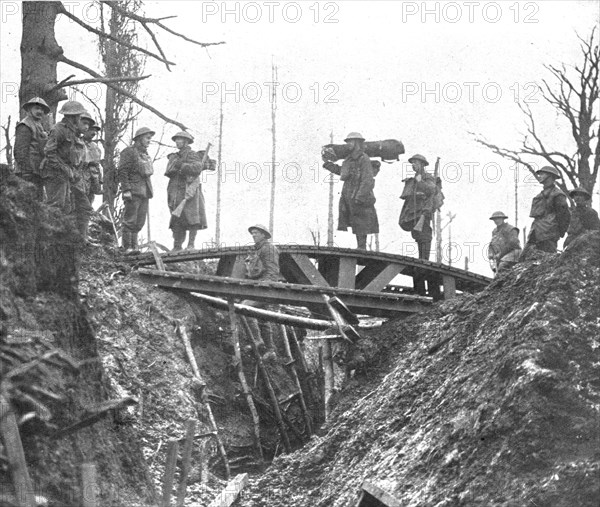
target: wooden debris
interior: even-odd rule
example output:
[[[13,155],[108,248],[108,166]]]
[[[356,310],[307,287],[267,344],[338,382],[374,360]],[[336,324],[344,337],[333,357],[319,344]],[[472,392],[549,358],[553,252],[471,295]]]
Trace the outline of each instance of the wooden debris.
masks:
[[[82,503],[83,507],[98,507],[99,503],[97,501],[97,476],[96,465],[92,463],[83,463],[81,466],[82,488]]]
[[[230,507],[236,500],[241,492],[248,482],[248,474],[244,473],[236,476],[233,480],[229,482],[224,490],[210,503],[209,507]]]
[[[289,365],[289,369],[293,380],[298,390],[299,400],[306,428],[306,432],[309,437],[313,435],[312,428],[312,423],[311,418],[308,412],[304,395],[296,369],[294,360],[292,354],[287,331],[285,326],[281,324],[281,329],[284,347],[286,352],[286,358]]]
[[[401,507],[401,502],[383,489],[368,481],[364,481],[361,487],[362,489],[359,499],[355,507]]]
[[[34,489],[28,471],[22,444],[15,415],[9,402],[3,395],[0,395],[0,436],[5,449],[10,471],[18,507],[35,507]]]
[[[278,401],[275,394],[267,371],[265,367],[252,330],[245,316],[241,318],[241,319],[254,351],[258,368],[261,375],[270,398],[272,407],[274,412],[279,430],[285,450],[289,453],[291,449],[289,438],[286,431]]]
[[[163,261],[159,253],[155,242],[151,240],[148,244],[148,246],[154,258],[157,268],[158,269],[163,271],[166,269]]]
[[[59,430],[53,434],[53,438],[59,438],[80,430],[97,422],[106,416],[111,411],[116,410],[136,404],[138,402],[133,398],[129,396],[122,398],[108,401],[97,404],[93,406],[87,407],[87,411],[88,415],[76,423]]]
[[[161,507],[170,507],[171,503],[171,498],[177,459],[179,448],[179,443],[175,438],[168,441],[167,450],[167,457],[163,476],[162,495],[162,500]]]
[[[238,376],[252,416],[254,429],[254,442],[256,450],[258,452],[261,465],[264,461],[264,457],[260,437],[260,420],[249,388],[246,379],[243,369],[242,359],[239,336],[239,329],[235,312],[234,304],[232,299],[228,300],[229,311],[229,315],[236,361],[236,368]]]
[[[183,452],[182,453],[182,464],[179,484],[177,494],[176,507],[183,507],[184,505],[191,462],[191,456],[193,448],[194,439],[194,435],[196,427],[196,421],[193,419],[188,419],[186,426],[186,434]]]

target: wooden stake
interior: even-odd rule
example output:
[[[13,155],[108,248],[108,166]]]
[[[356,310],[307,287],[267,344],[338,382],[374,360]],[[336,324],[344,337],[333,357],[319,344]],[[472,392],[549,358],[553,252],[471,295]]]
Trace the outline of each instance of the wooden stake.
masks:
[[[187,482],[189,474],[194,440],[194,435],[196,427],[196,419],[189,419],[186,424],[186,437],[182,454],[182,463],[180,480],[177,492],[176,507],[183,507],[184,505],[187,487]]]
[[[291,447],[290,443],[281,414],[281,412],[278,401],[274,392],[270,379],[263,362],[252,330],[245,317],[241,318],[245,330],[249,338],[256,357],[258,368],[265,383],[266,388],[269,394],[279,430],[286,452],[291,452]]]
[[[170,439],[167,448],[167,458],[163,477],[162,500],[161,507],[170,507],[174,476],[179,448],[179,443],[177,439]]]
[[[237,322],[237,317],[235,312],[233,299],[229,299],[228,302],[232,336],[235,350],[236,366],[237,373],[252,416],[254,427],[254,441],[257,452],[258,452],[261,465],[264,463],[264,458],[260,438],[260,420],[249,388],[245,376],[243,369],[242,358],[239,337],[239,330]]]
[[[84,463],[81,465],[82,487],[83,502],[82,503],[83,507],[98,507],[97,498],[97,482],[96,465],[92,463]]]
[[[296,370],[294,358],[293,358],[286,328],[284,325],[281,325],[281,329],[285,351],[286,351],[286,359],[288,363],[292,378],[298,390],[300,404],[306,427],[307,436],[312,436],[312,422],[306,404],[304,395],[298,375]]]
[[[323,361],[323,365],[325,377],[324,388],[324,398],[325,420],[328,421],[330,414],[330,401],[334,388],[334,367],[331,340],[324,340],[321,342],[321,346]]]
[[[10,404],[6,398],[0,395],[0,433],[5,450],[9,465],[12,481],[14,487],[16,500],[19,507],[35,507],[35,500],[33,488],[26,464],[23,448],[15,415]]]

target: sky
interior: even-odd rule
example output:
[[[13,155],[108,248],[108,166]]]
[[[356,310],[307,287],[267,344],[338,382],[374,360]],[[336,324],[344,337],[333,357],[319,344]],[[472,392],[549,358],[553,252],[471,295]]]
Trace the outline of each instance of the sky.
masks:
[[[416,244],[398,225],[403,179],[411,175],[407,159],[417,152],[428,157],[431,172],[438,156],[445,197],[442,218],[445,263],[449,263],[451,233],[452,264],[463,268],[466,256],[471,270],[491,276],[484,251],[494,225],[488,219],[492,211],[503,210],[520,229],[530,227],[529,206],[541,187],[523,168],[497,156],[475,142],[476,135],[505,147],[519,147],[526,128],[517,100],[525,100],[533,110],[546,145],[573,152],[568,125],[543,101],[538,87],[551,78],[544,64],[572,66],[581,60],[578,34],[585,39],[599,20],[599,1],[543,1],[533,2],[500,1],[429,2],[359,1],[317,2],[222,2],[174,1],[144,2],[144,12],[151,17],[177,15],[164,24],[200,42],[226,42],[205,49],[164,32],[157,32],[167,57],[177,63],[170,72],[159,61],[148,59],[145,72],[153,76],[142,82],[141,97],[166,115],[184,123],[195,137],[197,150],[212,142],[211,155],[216,159],[219,136],[219,108],[223,100],[221,245],[249,244],[248,225],[269,222],[272,135],[271,118],[272,63],[278,67],[276,91],[276,186],[274,240],[280,243],[312,244],[317,232],[323,245],[327,237],[329,173],[321,167],[320,148],[331,140],[339,144],[350,131],[358,131],[368,140],[399,139],[407,149],[398,162],[383,165],[375,183],[376,207],[380,224],[380,250],[416,257]],[[20,4],[3,1],[0,31],[2,90],[2,124],[8,115],[17,116],[18,100],[14,85],[19,82]],[[101,71],[93,36],[67,19],[60,19],[56,27],[57,39],[67,56]],[[155,195],[150,204],[151,239],[172,246],[166,196],[165,153],[155,162]],[[217,175],[205,173],[203,187],[209,221],[208,229],[199,233],[199,242],[214,242]],[[180,129],[144,111],[135,127],[148,126],[157,132],[156,139],[171,145],[170,137]],[[92,24],[98,23],[98,9],[92,2],[63,2],[70,10]],[[335,231],[335,245],[353,248],[356,239],[350,232]],[[105,94],[101,85],[91,85],[86,91],[101,103]],[[59,63],[59,79],[71,74],[84,78],[81,72]],[[336,222],[341,182],[334,181],[334,218]],[[152,42],[140,31],[140,43],[152,50]]]

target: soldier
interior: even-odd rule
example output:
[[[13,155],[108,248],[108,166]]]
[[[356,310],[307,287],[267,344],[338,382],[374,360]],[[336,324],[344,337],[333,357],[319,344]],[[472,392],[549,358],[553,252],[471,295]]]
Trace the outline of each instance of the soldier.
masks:
[[[118,174],[125,208],[123,218],[122,245],[126,253],[132,253],[138,250],[138,234],[145,224],[148,211],[149,199],[153,197],[153,191],[151,181],[151,177],[153,173],[153,164],[147,149],[155,132],[145,126],[137,130],[133,138],[133,145],[124,149],[121,153],[119,163]]]
[[[89,126],[88,130],[82,134],[85,147],[84,168],[84,173],[86,180],[86,185],[88,200],[92,205],[96,195],[102,195],[101,151],[98,145],[94,140],[97,133],[101,130],[93,118],[89,114],[85,113],[82,117],[82,121],[86,121]]]
[[[245,259],[246,271],[246,278],[259,281],[279,281],[281,277],[279,269],[279,252],[276,246],[270,241],[271,237],[270,231],[264,226],[260,224],[250,226],[248,230],[252,236],[255,250]],[[267,351],[265,355],[265,359],[271,359],[275,357],[275,347],[273,337],[273,331],[269,322],[261,322],[260,327],[255,318],[248,321],[253,329],[254,334],[258,339],[258,348],[263,353],[265,349],[264,336],[267,342]],[[249,300],[243,300],[242,304],[258,308],[268,309],[270,307],[267,303]]]
[[[519,229],[509,224],[505,221],[508,217],[501,211],[497,211],[492,214],[490,218],[496,226],[492,233],[492,239],[488,251],[488,258],[494,263],[493,270],[497,276],[502,271],[508,270],[517,263],[522,250],[519,239]]]
[[[61,209],[66,214],[75,214],[78,229],[84,241],[87,242],[87,229],[92,209],[84,190],[84,183],[82,179],[82,166],[85,150],[85,146],[79,136],[84,131],[88,129],[87,124],[80,121],[85,109],[78,101],[69,101],[64,104],[59,112],[64,115],[62,120],[51,129],[45,149],[46,161],[44,172],[47,176],[45,185],[48,205]]]
[[[14,156],[16,168],[16,174],[36,187],[36,196],[40,202],[44,198],[43,182],[41,175],[40,168],[44,155],[44,149],[48,135],[42,124],[43,117],[50,112],[50,108],[44,100],[39,97],[35,97],[26,102],[22,107],[26,112],[26,116],[16,125],[14,147]]]
[[[577,236],[593,230],[600,230],[600,220],[596,211],[591,206],[591,194],[581,186],[569,192],[570,197],[574,200],[575,206],[572,210],[571,219],[564,244],[565,249]]]
[[[204,199],[200,183],[200,174],[203,169],[202,164],[202,154],[194,152],[190,146],[194,141],[193,136],[186,132],[182,131],[171,137],[180,151],[168,155],[168,163],[165,175],[170,179],[167,189],[169,209],[172,213],[169,226],[173,231],[174,245],[173,250],[181,250],[186,237],[186,231],[190,230],[187,249],[193,249],[196,236],[198,229],[207,229],[207,222]]]
[[[373,190],[375,184],[373,167],[370,159],[364,152],[364,138],[360,133],[351,132],[344,141],[352,147],[352,152],[343,162],[341,167],[329,161],[324,163],[323,167],[336,175],[340,175],[340,179],[344,182],[339,203],[338,231],[346,231],[350,226],[357,239],[357,249],[366,250],[367,234],[375,234],[379,232],[378,218],[374,205],[376,201]]]
[[[533,199],[530,213],[530,217],[534,218],[523,254],[526,258],[527,253],[533,248],[550,253],[556,253],[558,240],[564,236],[569,226],[570,214],[566,195],[555,185],[555,181],[561,177],[560,173],[556,168],[549,166],[544,166],[535,173],[538,180],[543,186],[543,190]]]
[[[437,183],[434,177],[426,172],[425,167],[430,164],[423,155],[415,154],[409,159],[416,176],[403,180],[405,184],[403,191],[400,197],[404,202],[399,218],[399,226],[406,231],[410,231],[413,239],[417,242],[419,257],[421,259],[428,260],[430,256],[432,239],[431,219],[436,207],[435,198]]]

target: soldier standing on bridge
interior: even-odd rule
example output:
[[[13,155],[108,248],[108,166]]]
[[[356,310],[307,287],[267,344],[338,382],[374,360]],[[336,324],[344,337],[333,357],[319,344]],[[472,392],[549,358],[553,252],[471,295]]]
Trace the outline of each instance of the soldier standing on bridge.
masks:
[[[44,149],[48,136],[43,126],[42,121],[45,115],[50,112],[50,108],[44,100],[38,97],[34,97],[25,103],[22,107],[26,112],[26,116],[16,125],[14,147],[14,156],[16,168],[16,174],[23,179],[33,184],[36,188],[36,196],[39,201],[42,201],[44,196],[43,183],[40,172],[40,168],[44,155]]]
[[[350,226],[357,239],[357,249],[366,250],[367,234],[377,234],[379,230],[378,218],[374,205],[376,201],[373,190],[375,184],[374,173],[371,161],[364,151],[364,138],[360,133],[351,132],[344,141],[352,146],[352,152],[343,162],[341,167],[329,161],[324,163],[323,167],[336,175],[340,175],[340,179],[344,182],[339,203],[338,231],[346,231]]]
[[[190,146],[194,141],[193,136],[185,131],[180,131],[172,137],[179,151],[168,155],[168,163],[165,175],[170,179],[167,189],[169,210],[173,213],[185,200],[180,216],[172,215],[169,226],[172,230],[174,241],[173,251],[181,250],[186,237],[186,231],[189,231],[187,249],[194,249],[196,235],[198,230],[207,228],[207,222],[204,199],[200,183],[200,175],[203,168],[202,164],[203,152],[198,153],[192,150]]]
[[[246,271],[246,278],[259,281],[280,281],[281,277],[279,266],[279,252],[277,248],[271,241],[271,234],[267,227],[260,224],[250,226],[248,230],[252,236],[254,243],[254,251],[245,259]],[[275,357],[275,346],[273,338],[273,331],[270,322],[261,322],[260,327],[256,319],[250,319],[250,324],[254,333],[258,340],[258,346],[261,353],[265,351],[265,341],[267,351],[265,355],[265,359],[270,359]],[[258,308],[268,309],[270,305],[264,302],[244,300],[242,304]]]
[[[549,166],[544,166],[535,173],[538,180],[543,186],[543,190],[533,199],[530,215],[534,219],[523,253],[524,259],[532,248],[549,253],[556,253],[558,240],[565,235],[569,226],[570,218],[570,213],[566,195],[555,185],[556,180],[561,178],[561,174],[556,168]]]
[[[417,243],[419,256],[420,259],[428,260],[430,256],[432,239],[432,229],[431,224],[432,216],[441,203],[436,203],[437,183],[434,177],[426,172],[425,167],[430,164],[423,155],[415,154],[409,159],[416,176],[404,179],[405,186],[400,197],[404,202],[399,219],[399,226],[406,231],[410,231],[413,238]]]
[[[153,171],[153,163],[147,149],[155,132],[146,127],[139,128],[133,138],[133,145],[124,149],[121,153],[119,163],[119,178],[125,207],[123,220],[122,245],[126,253],[132,253],[138,249],[138,234],[145,224],[148,211],[149,199],[153,197],[151,178]]]
[[[521,253],[521,247],[519,239],[519,229],[509,224],[505,221],[508,217],[502,211],[497,211],[492,214],[490,218],[495,223],[496,227],[492,233],[492,239],[488,251],[488,257],[494,264],[493,269],[496,275],[511,268],[517,263]]]
[[[600,221],[597,212],[590,206],[591,194],[583,188],[579,187],[569,192],[570,197],[574,200],[575,206],[572,210],[571,219],[564,244],[565,249],[577,236],[593,230],[600,230]]]

